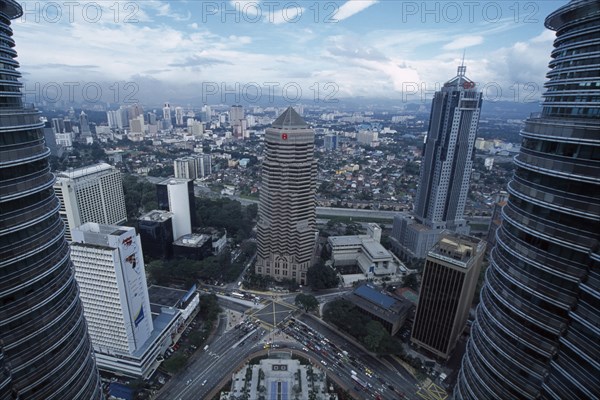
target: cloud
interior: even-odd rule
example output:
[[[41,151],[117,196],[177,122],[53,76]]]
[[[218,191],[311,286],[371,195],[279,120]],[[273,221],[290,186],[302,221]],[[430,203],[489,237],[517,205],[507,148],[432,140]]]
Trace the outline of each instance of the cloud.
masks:
[[[306,10],[305,8],[299,7],[298,8],[297,3],[290,3],[285,5],[285,7],[274,11],[270,13],[267,20],[272,23],[276,25],[287,23],[294,23],[298,22],[301,18],[302,14],[304,14]]]
[[[252,43],[252,38],[248,36],[243,36],[231,35],[227,38],[232,42],[231,45],[235,44],[246,45]]]
[[[331,43],[326,49],[329,55],[333,56],[357,60],[358,59],[374,61],[387,61],[389,58],[384,54],[375,48],[367,44],[362,43],[360,39],[352,35],[344,36],[341,35],[330,38]]]
[[[445,50],[452,50],[463,49],[469,47],[475,46],[483,43],[484,39],[482,36],[463,36],[455,38],[452,42],[448,43],[442,47]]]
[[[49,63],[45,64],[40,64],[28,67],[28,69],[61,69],[59,70],[72,69],[77,70],[82,69],[86,70],[93,69],[97,69],[100,67],[97,65],[75,65],[56,63]]]
[[[162,2],[163,1],[149,0],[151,1],[146,1],[144,5],[149,7],[155,11],[158,16],[164,17],[168,17],[176,21],[189,21],[191,18],[191,13],[189,10],[184,14],[176,12],[172,8],[170,3]]]
[[[378,0],[349,0],[341,6],[334,15],[333,18],[334,20],[341,21],[350,17],[366,9],[379,2]]]
[[[188,57],[182,62],[177,62],[168,64],[169,67],[209,67],[217,65],[232,65],[232,63],[224,60],[212,57],[200,55],[194,55],[189,57]]]

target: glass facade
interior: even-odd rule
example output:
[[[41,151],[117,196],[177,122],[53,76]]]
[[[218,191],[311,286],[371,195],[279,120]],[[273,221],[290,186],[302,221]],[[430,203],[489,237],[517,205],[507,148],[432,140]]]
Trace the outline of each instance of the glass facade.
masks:
[[[496,233],[496,245],[491,253],[484,286],[454,394],[455,399],[600,399],[600,90],[600,2],[574,0],[548,16],[544,25],[557,33],[552,52],[541,115],[528,119],[521,133],[523,138],[521,151],[515,158],[516,171],[508,187],[509,199],[503,210],[503,223]]]
[[[49,152],[44,143],[43,125],[36,110],[22,103],[20,77],[10,22],[22,14],[21,6],[13,0],[0,0],[0,288],[0,399],[99,399],[103,397],[76,283],[74,279],[68,248],[64,235],[65,229],[58,213],[59,202],[52,189],[54,177],[50,170],[47,159]]]

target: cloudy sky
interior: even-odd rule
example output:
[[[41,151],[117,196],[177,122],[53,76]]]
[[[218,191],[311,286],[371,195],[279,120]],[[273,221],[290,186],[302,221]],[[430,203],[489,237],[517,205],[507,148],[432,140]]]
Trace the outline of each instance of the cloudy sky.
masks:
[[[129,94],[146,104],[185,99],[191,102],[232,103],[270,94],[305,102],[358,96],[396,98],[413,93],[430,95],[438,85],[453,77],[464,53],[468,76],[483,88],[488,98],[522,101],[540,97],[555,33],[544,28],[544,17],[568,1],[397,1],[389,0],[295,1],[261,0],[207,1],[193,0],[167,1],[149,0],[120,2],[112,0],[92,2],[21,2],[26,14],[12,23],[20,61],[28,90],[42,90],[46,84],[63,86],[65,98],[69,89],[79,95],[85,86],[88,98],[93,98],[97,82],[104,88],[112,86],[111,96],[123,102]]]

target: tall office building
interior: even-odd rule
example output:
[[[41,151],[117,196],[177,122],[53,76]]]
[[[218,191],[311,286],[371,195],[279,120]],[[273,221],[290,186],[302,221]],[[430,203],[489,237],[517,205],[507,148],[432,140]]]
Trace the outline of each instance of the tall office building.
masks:
[[[134,228],[121,226],[87,223],[73,230],[73,241],[71,245],[71,255],[79,288],[89,332],[95,351],[103,353],[116,352],[130,354],[140,348],[150,336],[153,328],[140,238]]]
[[[169,103],[165,103],[164,107],[163,108],[163,120],[166,126],[170,128],[172,125],[172,120],[171,107]]]
[[[338,138],[337,134],[329,134],[324,136],[324,147],[326,151],[334,151],[337,149],[338,145]]]
[[[206,177],[212,173],[211,154],[201,154],[199,155],[195,155],[179,158],[174,161],[174,172],[175,178],[184,179],[191,179],[193,180]]]
[[[425,264],[419,295],[419,299],[412,331],[411,342],[429,351],[441,359],[448,359],[456,344],[457,340],[465,328],[481,269],[485,248],[485,242],[472,237],[455,234],[445,235],[428,253]]]
[[[55,192],[60,201],[60,208],[59,213],[67,228],[65,235],[68,241],[72,240],[72,230],[87,222],[92,222],[106,224],[120,224],[125,222],[127,218],[121,173],[115,168],[108,164],[102,163],[95,165],[81,168],[66,172],[59,172],[54,186]]]
[[[208,122],[210,123],[212,115],[212,110],[210,106],[205,104],[204,106],[203,104],[202,110],[200,114],[201,121],[204,122]]]
[[[181,126],[185,125],[184,124],[184,120],[183,119],[184,115],[184,111],[183,108],[178,106],[178,107],[175,108],[175,113],[176,125]]]
[[[178,310],[155,309],[152,315],[146,279],[140,236],[130,227],[87,223],[73,231],[73,242],[71,246],[71,256],[74,264],[75,276],[80,288],[80,294],[96,358],[97,366],[101,370],[145,380],[154,372],[162,360],[159,356],[172,341],[180,314]]]
[[[157,190],[157,194],[158,208],[173,213],[172,221],[173,227],[173,236],[175,240],[186,234],[190,234],[195,223],[195,199],[193,181],[189,179],[181,179],[169,178],[156,184]]]
[[[234,105],[230,107],[229,118],[229,122],[232,127],[232,131],[233,136],[239,139],[243,139],[246,135],[247,127],[247,120],[246,122],[243,106],[239,105]]]
[[[14,0],[0,0],[0,35],[1,47],[0,80],[2,84],[0,95],[0,399],[46,400],[51,399],[99,399],[103,397],[76,283],[73,275],[68,246],[64,237],[64,226],[58,214],[59,202],[52,189],[54,178],[50,171],[47,159],[49,151],[44,144],[43,123],[39,119],[39,112],[32,107],[23,105],[20,89],[17,55],[10,22],[22,15],[22,7]]]
[[[65,132],[65,127],[63,118],[52,118],[52,126],[54,130],[55,133],[61,134]]]
[[[265,154],[262,166],[262,182],[260,191],[259,218],[257,229],[257,251],[256,274],[272,276],[277,279],[293,279],[302,284],[306,284],[306,271],[310,267],[316,239],[315,198],[317,165],[314,156],[314,132],[290,106],[273,123],[265,132]]]
[[[89,121],[87,115],[84,111],[82,111],[79,117],[80,133],[81,136],[89,136],[91,135],[91,131],[89,125]]]
[[[116,128],[118,127],[117,120],[117,116],[118,110],[110,110],[106,112],[107,116],[107,121],[109,128]]]
[[[548,16],[545,21],[546,27],[556,31],[541,116],[530,116],[521,132],[523,138],[520,152],[515,159],[515,172],[508,186],[509,200],[502,210],[503,223],[496,233],[496,245],[492,250],[481,297],[454,393],[456,399],[598,399],[600,395],[600,110],[599,94],[600,2],[575,0],[570,2]]]
[[[465,76],[466,66],[462,65],[458,69],[457,76],[445,83],[441,90],[436,92],[432,104],[428,132],[424,148],[418,188],[412,215],[396,218],[394,222],[394,229],[397,233],[394,237],[394,244],[404,260],[425,258],[427,252],[438,240],[443,230],[449,230],[464,234],[468,233],[469,229],[463,216],[468,192],[473,161],[474,147],[482,102],[482,93],[476,88],[476,84]]]

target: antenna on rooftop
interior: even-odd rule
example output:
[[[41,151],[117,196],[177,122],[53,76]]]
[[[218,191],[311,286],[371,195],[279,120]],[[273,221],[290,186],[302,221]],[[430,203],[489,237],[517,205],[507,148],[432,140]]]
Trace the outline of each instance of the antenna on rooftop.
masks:
[[[464,64],[466,50],[467,49],[463,50],[463,55],[462,59],[461,64],[458,68],[458,70],[457,75],[460,77],[464,77],[466,72],[466,67]]]

